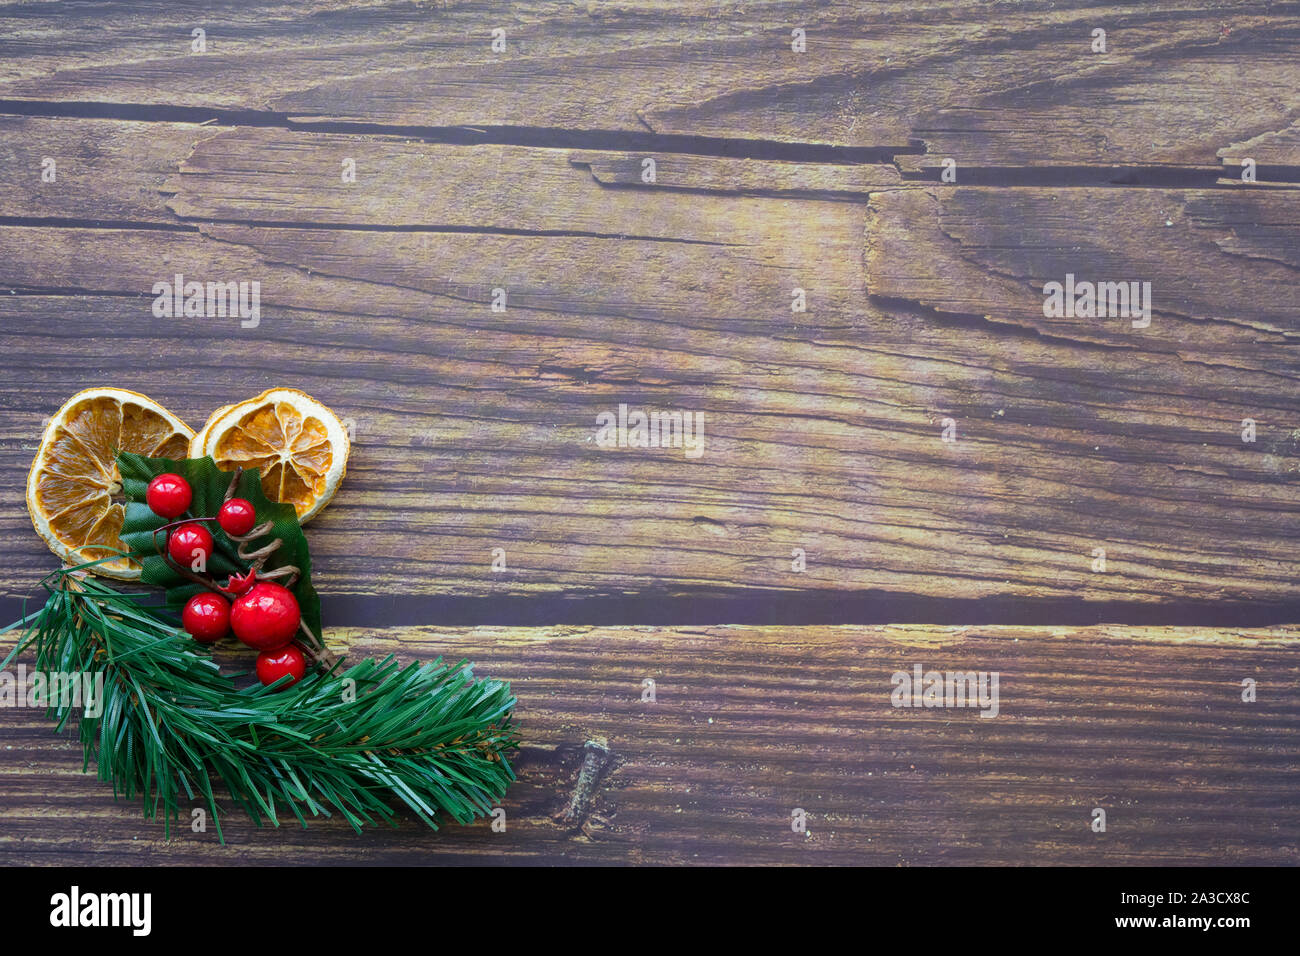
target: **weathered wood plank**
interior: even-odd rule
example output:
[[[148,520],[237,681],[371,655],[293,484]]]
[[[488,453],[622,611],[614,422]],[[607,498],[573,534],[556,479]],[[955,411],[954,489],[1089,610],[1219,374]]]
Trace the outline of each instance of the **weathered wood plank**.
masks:
[[[1015,325],[1038,334],[1111,348],[1118,363],[1130,352],[1157,352],[1177,361],[1290,372],[1295,366],[1294,346],[1300,342],[1300,309],[1294,294],[1294,250],[1300,243],[1300,196],[1293,191],[1242,187],[1215,190],[999,189],[958,187],[881,194],[873,204],[867,244],[868,291],[874,295],[911,301],[939,311]],[[1071,273],[1077,282],[1150,283],[1150,326],[1140,327],[1141,318],[1047,314],[1045,283],[1064,283]]]
[[[901,176],[894,165],[796,162],[692,155],[651,150],[639,153],[430,143],[397,136],[316,133],[253,127],[226,129],[195,124],[0,115],[0,216],[17,219],[180,225],[186,219],[353,225],[582,230],[605,235],[649,233],[660,237],[687,238],[710,207],[703,198],[696,205],[696,218],[683,213],[681,205],[657,205],[648,197],[592,188],[592,179],[603,185],[821,199],[838,198],[864,202],[872,190],[900,186]],[[746,207],[724,204],[733,231]],[[42,180],[45,167],[52,162],[53,181]],[[654,221],[656,209],[670,215],[665,222]],[[654,174],[646,173],[646,159],[654,160]],[[353,164],[345,181],[343,161]]]
[[[490,226],[506,218],[519,229],[555,227],[560,216],[566,228],[606,233],[645,234],[650,209],[661,210],[660,235],[691,237],[690,209],[706,220],[715,204],[700,195],[689,204],[661,204],[645,194],[645,187],[809,197],[842,196],[866,198],[873,189],[898,186],[902,180],[894,165],[806,163],[689,155],[649,150],[637,153],[577,150],[566,152],[571,168],[558,164],[553,150],[493,145],[450,146],[384,137],[241,128],[202,141],[163,186],[173,197],[168,205],[180,218],[290,222]],[[719,206],[728,210],[733,227],[746,221],[746,205],[731,199]],[[592,189],[589,177],[606,186],[635,186],[635,190]],[[345,181],[340,167],[352,159],[355,181]]]
[[[1251,242],[1250,252],[1285,247],[1286,210],[1258,217],[1277,226],[1269,235],[1214,222],[1258,192],[1138,193],[1126,222],[1142,224],[1114,253],[1084,210],[1120,208],[1114,191],[1029,191],[1022,223],[981,191],[953,190],[878,193],[872,205],[622,190],[609,215],[619,228],[660,234],[640,241],[564,234],[563,210],[515,193],[484,229],[521,225],[561,235],[203,225],[195,233],[14,227],[0,228],[0,284],[48,294],[0,297],[6,350],[17,358],[0,375],[3,478],[19,487],[45,415],[89,380],[140,385],[198,425],[214,407],[286,382],[319,394],[358,424],[358,449],[342,494],[312,531],[327,590],[432,594],[824,589],[949,598],[1015,597],[1128,602],[1294,601],[1296,409],[1294,360],[1287,355],[1293,309],[1280,263],[1218,247]],[[1048,323],[1031,281],[1003,275],[1031,265],[1127,279],[1134,263],[1161,269],[1152,328],[1125,332],[1100,322]],[[241,330],[235,320],[160,321],[150,314],[152,285],[174,275],[261,281],[263,318],[259,329]],[[706,452],[694,460],[678,449],[597,449],[597,415],[620,405],[705,412]],[[18,555],[9,584],[22,594],[49,564],[16,499],[2,513]],[[219,369],[201,388],[157,376],[159,353],[190,367]],[[973,251],[960,257],[938,214],[951,201]],[[547,156],[599,197],[605,189],[556,150]],[[1080,215],[1097,238],[1047,231]],[[1234,296],[1251,310],[1233,322],[1216,319]],[[510,574],[490,572],[491,548],[507,548]],[[598,223],[595,197],[573,201],[587,223]],[[790,312],[793,287],[807,290],[809,312]],[[510,292],[505,314],[490,309],[495,287]],[[1242,444],[1244,418],[1258,422],[1258,442]],[[1093,573],[1093,549],[1107,549],[1108,572]],[[955,420],[958,442],[941,442],[945,417]],[[793,548],[808,553],[807,571],[792,571]],[[1182,273],[1210,252],[1206,273]],[[1180,228],[1156,225],[1167,209]]]
[[[177,218],[168,210],[162,188],[168,175],[173,173],[198,141],[220,131],[189,124],[86,119],[57,119],[0,115],[0,216],[15,218],[174,224]]]
[[[1014,17],[989,24],[987,6],[975,2],[879,4],[775,2],[703,8],[683,0],[645,8],[623,3],[505,5],[484,3],[430,5],[382,3],[355,10],[331,3],[264,3],[212,5],[203,10],[208,53],[191,53],[192,14],[167,7],[115,18],[110,7],[91,10],[8,7],[0,21],[4,67],[0,98],[59,103],[76,101],[260,110],[311,121],[349,121],[403,127],[497,127],[657,134],[895,148],[921,143],[932,161],[949,156],[974,166],[1094,163],[1214,163],[1217,150],[1289,124],[1298,77],[1295,3],[1093,4],[1017,3]],[[1092,52],[1094,28],[1109,31],[1105,53]],[[791,50],[794,29],[806,31],[807,53]],[[493,52],[491,32],[505,29],[505,52]]]
[[[172,211],[181,219],[231,222],[392,226],[544,233],[631,239],[661,239],[740,246],[787,238],[797,217],[818,214],[819,204],[797,209],[784,200],[762,197],[695,195],[687,201],[661,201],[651,190],[602,188],[586,164],[606,162],[607,154],[495,145],[451,146],[373,137],[305,133],[271,129],[236,129],[203,141],[164,184]],[[816,189],[818,182],[831,189],[847,188],[854,167],[844,167],[840,177],[814,166],[794,164],[794,173],[783,176],[781,164],[718,160],[703,168],[699,158],[660,155],[668,182],[728,182],[727,190],[744,190],[746,181],[794,188],[802,172],[805,191]],[[859,173],[857,191],[865,196],[873,177],[880,184],[898,184],[894,167],[865,167],[878,173]],[[344,162],[351,159],[355,181],[344,177]]]
[[[134,804],[113,804],[111,790],[83,773],[75,741],[57,737],[36,710],[1,709],[0,789],[6,796],[0,855],[6,863],[189,864],[231,861],[315,863],[549,863],[1164,864],[1295,864],[1300,824],[1294,793],[1300,778],[1300,668],[1296,628],[1250,631],[1144,628],[613,628],[418,628],[334,631],[330,641],[356,655],[395,653],[404,659],[470,658],[482,673],[512,680],[524,739],[519,783],[504,800],[508,830],[494,834],[486,823],[431,833],[412,820],[356,838],[341,819],[261,831],[232,815],[225,824],[229,848],[186,826],[167,844],[160,824],[142,821]],[[999,672],[999,716],[981,719],[978,709],[891,707],[892,675],[918,664],[927,670]],[[569,816],[587,740],[604,739],[610,756],[590,783],[591,798]],[[1257,703],[1242,702],[1242,679],[1257,679]],[[795,808],[806,810],[808,835],[790,829]],[[1106,833],[1091,831],[1096,807],[1107,813]],[[655,681],[655,702],[642,701],[645,679]]]

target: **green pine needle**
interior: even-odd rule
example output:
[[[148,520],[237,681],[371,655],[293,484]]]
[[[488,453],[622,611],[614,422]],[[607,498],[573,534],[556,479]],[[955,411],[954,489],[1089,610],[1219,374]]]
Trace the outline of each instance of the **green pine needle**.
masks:
[[[287,813],[306,826],[307,817],[339,813],[356,829],[381,821],[397,825],[399,802],[435,830],[440,812],[463,824],[489,814],[515,777],[510,764],[519,742],[510,717],[516,702],[506,682],[475,678],[466,661],[451,667],[439,661],[402,667],[391,657],[310,673],[293,687],[255,685],[241,689],[183,632],[160,617],[145,594],[125,593],[66,568],[53,574],[45,607],[0,631],[23,628],[21,639],[0,668],[28,647],[35,647],[37,671],[104,676],[102,708],[96,718],[81,714],[79,730],[87,770],[94,761],[101,780],[112,783],[115,797],[141,800],[146,818],[163,815],[166,832],[196,798],[205,800],[222,840],[215,780],[258,825],[278,825]],[[48,713],[62,729],[74,708],[68,701],[51,700]]]

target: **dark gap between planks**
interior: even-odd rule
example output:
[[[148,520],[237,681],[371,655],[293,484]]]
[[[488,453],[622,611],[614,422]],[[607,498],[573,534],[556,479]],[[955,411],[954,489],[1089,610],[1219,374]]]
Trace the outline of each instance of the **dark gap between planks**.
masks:
[[[323,608],[330,627],[485,626],[661,626],[750,625],[813,626],[851,625],[1029,626],[1033,627],[1110,625],[1221,628],[1256,628],[1300,623],[1300,603],[1208,602],[1154,603],[1006,597],[970,598],[940,598],[884,592],[833,592],[815,590],[795,592],[715,592],[695,594],[648,592],[639,595],[595,596],[568,594],[482,596],[321,594]],[[40,609],[45,595],[35,592],[28,597],[0,597],[0,620],[9,621]]]
[[[351,122],[319,122],[294,119],[287,113],[254,110],[88,102],[54,102],[0,99],[0,114],[53,118],[81,118],[114,119],[141,122],[170,122],[222,127],[268,127],[295,131],[363,135],[388,135],[452,145],[511,145],[528,147],[606,151],[648,151],[718,157],[831,164],[887,164],[897,155],[923,155],[925,147],[915,142],[900,146],[850,147],[825,144],[754,140],[646,132],[580,130],[521,126],[467,127],[410,126]]]

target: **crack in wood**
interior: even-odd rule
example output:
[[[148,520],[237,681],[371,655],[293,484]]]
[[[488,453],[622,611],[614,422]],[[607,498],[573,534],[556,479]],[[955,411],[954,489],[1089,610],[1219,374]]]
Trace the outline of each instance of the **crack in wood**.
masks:
[[[0,113],[33,117],[118,119],[135,122],[188,123],[205,126],[278,128],[304,132],[390,136],[448,145],[508,145],[541,148],[656,152],[732,158],[851,165],[889,163],[898,155],[924,153],[923,146],[849,146],[772,140],[613,130],[575,130],[555,127],[505,126],[430,126],[295,119],[296,114],[263,110],[214,108],[102,102],[48,101],[0,99]]]

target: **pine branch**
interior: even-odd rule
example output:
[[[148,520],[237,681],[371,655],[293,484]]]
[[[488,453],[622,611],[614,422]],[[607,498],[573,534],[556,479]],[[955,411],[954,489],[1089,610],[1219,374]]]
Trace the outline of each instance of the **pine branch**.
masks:
[[[221,835],[215,779],[258,825],[277,825],[286,811],[306,826],[307,816],[342,814],[356,830],[382,820],[396,824],[394,797],[435,830],[441,812],[463,824],[488,813],[515,777],[509,762],[519,744],[511,719],[515,701],[506,682],[476,679],[466,661],[451,667],[439,661],[402,667],[391,657],[311,674],[292,687],[255,685],[241,689],[140,594],[122,592],[78,573],[81,569],[55,571],[45,607],[0,631],[23,627],[23,635],[1,668],[27,647],[35,647],[37,671],[103,676],[102,708],[94,718],[83,712],[78,726],[87,769],[94,760],[101,780],[113,783],[115,797],[140,798],[146,818],[163,815],[168,835],[185,802],[204,798]],[[61,729],[74,708],[65,701],[51,700],[48,713]]]

